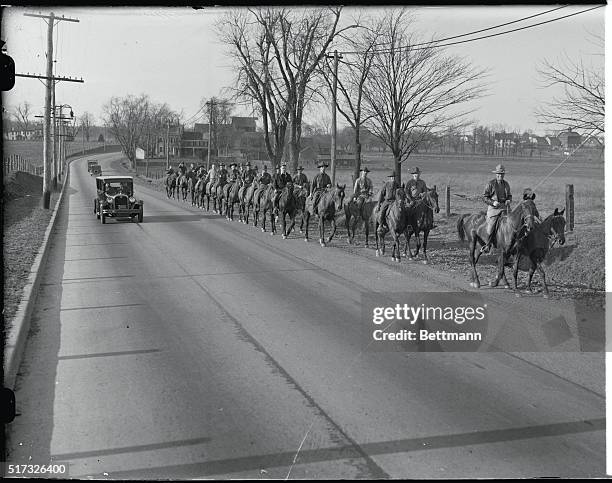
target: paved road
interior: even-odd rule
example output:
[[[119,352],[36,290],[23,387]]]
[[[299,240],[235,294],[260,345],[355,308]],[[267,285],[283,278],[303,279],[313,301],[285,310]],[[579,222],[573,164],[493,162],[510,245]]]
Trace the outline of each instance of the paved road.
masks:
[[[103,227],[91,212],[95,185],[87,173],[85,160],[73,163],[69,189],[52,241],[52,249],[33,319],[33,325],[17,385],[18,417],[9,427],[9,461],[23,463],[70,462],[70,477],[149,478],[396,478],[590,476],[605,474],[603,370],[603,354],[551,354],[382,352],[364,350],[360,317],[361,292],[373,291],[444,291],[428,267],[417,267],[407,274],[386,263],[295,239],[285,240],[166,199],[159,193],[136,186],[145,208],[145,223],[111,222]],[[558,310],[569,310],[561,302],[524,301],[523,309],[549,319]],[[513,300],[499,291],[494,293],[502,309]],[[98,156],[106,175],[114,155]]]

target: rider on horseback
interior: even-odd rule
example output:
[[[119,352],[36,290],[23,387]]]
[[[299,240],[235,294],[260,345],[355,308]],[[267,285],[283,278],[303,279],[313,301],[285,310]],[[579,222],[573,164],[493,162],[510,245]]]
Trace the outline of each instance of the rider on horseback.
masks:
[[[380,226],[384,227],[385,230],[389,230],[386,221],[386,215],[389,207],[395,200],[395,192],[400,187],[395,178],[395,172],[393,172],[387,176],[390,180],[385,183],[379,194],[377,204],[375,210],[377,213],[380,209]]]
[[[325,173],[325,169],[327,166],[324,162],[320,162],[317,166],[321,171],[314,177],[310,190],[309,197],[312,201],[313,205],[313,214],[318,214],[317,206],[321,196],[323,192],[327,187],[331,185],[331,180],[329,176]]]
[[[488,237],[487,243],[481,249],[481,253],[488,253],[495,240],[498,225],[502,213],[506,211],[506,207],[510,205],[512,198],[510,190],[510,186],[508,182],[504,180],[505,173],[505,169],[503,165],[499,164],[493,172],[497,178],[492,180],[486,185],[483,197],[485,202],[488,206],[487,210],[486,219],[487,224],[486,228]]]
[[[253,181],[254,180],[256,175],[256,171],[253,169],[251,169],[251,163],[247,162],[244,170],[242,174],[242,178],[243,182],[247,185],[250,185]]]
[[[363,167],[360,171],[360,176],[355,182],[353,195],[350,201],[356,201],[358,211],[360,214],[364,203],[369,200],[372,196],[372,189],[373,191],[372,181],[367,177],[367,173],[371,171],[367,167]]]
[[[182,162],[178,165],[178,169],[177,167],[180,176],[181,176],[185,175],[186,171],[186,167],[184,163],[184,162],[180,161]]]
[[[299,165],[297,169],[298,170],[298,174],[296,174],[293,181],[295,185],[298,185],[304,188],[308,189],[308,179],[304,173],[303,175],[303,166]]]
[[[231,165],[230,163],[230,170],[229,174],[230,178],[230,181],[234,182],[238,180],[240,177],[240,173],[238,169],[237,170],[237,165],[236,163],[232,163]]]
[[[411,171],[412,179],[407,182],[405,188],[406,193],[408,202],[408,207],[411,208],[415,205],[418,200],[423,198],[428,189],[424,180],[420,179],[421,172],[419,167],[414,167]]]
[[[272,178],[270,174],[269,174],[267,170],[267,167],[264,163],[263,168],[263,170],[258,180],[260,184],[264,185],[268,185],[272,180]]]
[[[174,174],[174,170],[171,165],[167,168],[166,174],[169,175]]]
[[[286,162],[282,162],[280,168],[280,172],[274,176],[274,183],[275,195],[273,201],[273,211],[274,215],[278,215],[278,202],[280,198],[282,191],[288,183],[293,183],[292,177],[286,170]]]

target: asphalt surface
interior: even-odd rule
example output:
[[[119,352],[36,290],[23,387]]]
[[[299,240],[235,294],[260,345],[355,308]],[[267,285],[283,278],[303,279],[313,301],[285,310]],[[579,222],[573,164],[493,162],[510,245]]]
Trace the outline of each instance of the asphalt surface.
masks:
[[[416,267],[413,273],[400,272],[387,261],[358,257],[331,246],[323,249],[315,240],[306,244],[296,235],[287,240],[197,209],[136,185],[137,197],[144,200],[144,223],[113,220],[102,226],[93,213],[95,186],[83,160],[72,164],[69,191],[61,208],[17,386],[18,417],[9,426],[9,462],[36,464],[69,462],[71,477],[144,479],[169,478],[460,478],[564,476],[583,477],[605,475],[604,353],[535,352],[541,344],[551,344],[550,331],[516,332],[532,340],[534,353],[482,352],[474,353],[374,352],[365,347],[361,317],[362,292],[451,292],[453,282],[429,267]],[[572,305],[556,301],[517,300],[503,291],[491,291],[490,303],[511,316],[524,312],[535,326],[564,313],[571,328]],[[107,175],[114,155],[97,156]]]

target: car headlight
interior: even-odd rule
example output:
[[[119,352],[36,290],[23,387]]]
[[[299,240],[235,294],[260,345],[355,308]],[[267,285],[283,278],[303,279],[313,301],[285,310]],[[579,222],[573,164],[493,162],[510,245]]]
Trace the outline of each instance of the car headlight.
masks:
[[[134,198],[130,196],[129,198],[129,202],[131,203],[135,203],[136,202],[135,198]]]

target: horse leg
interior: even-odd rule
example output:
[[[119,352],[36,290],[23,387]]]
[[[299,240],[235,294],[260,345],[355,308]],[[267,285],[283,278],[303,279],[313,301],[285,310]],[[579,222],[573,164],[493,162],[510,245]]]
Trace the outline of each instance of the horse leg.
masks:
[[[394,230],[392,230],[393,243],[392,254],[392,260],[395,261],[400,262],[401,243],[400,242],[400,234],[398,233]]]
[[[347,240],[348,244],[352,244],[353,240],[353,238],[351,235],[350,223],[351,215],[349,210],[345,210],[345,224],[347,232]],[[354,235],[354,226],[353,228],[353,237]]]
[[[517,254],[513,267],[513,268],[514,289],[516,297],[520,297],[520,294],[518,286],[518,274],[519,268],[520,256],[521,255]]]
[[[320,215],[319,216],[319,229],[320,239],[319,241],[321,246],[324,247],[326,246],[324,238],[324,234],[325,226],[324,218]]]
[[[471,242],[469,250],[469,258],[470,264],[472,268],[472,280],[470,284],[473,288],[480,288],[480,283],[477,272],[476,267],[477,260],[475,257],[477,237],[476,233],[472,230],[471,237]]]
[[[369,220],[366,220],[364,221],[365,225],[365,247],[368,248],[369,248]]]
[[[295,219],[296,215],[295,211],[291,214],[289,214],[291,223],[290,224],[286,234],[286,237],[288,237],[295,225]],[[283,216],[284,218],[284,215]]]
[[[335,217],[331,219],[332,231],[327,241],[327,243],[330,243],[334,236],[336,232],[337,227],[336,224]]]
[[[546,283],[545,274],[541,264],[537,264],[537,269],[542,279],[543,289],[543,297],[545,298],[549,298],[549,293],[548,288]]]
[[[307,212],[303,213],[303,217],[302,222],[304,222],[304,216],[305,218],[305,225],[306,223],[305,232],[305,241],[308,242],[309,234],[309,229],[308,231],[309,225],[310,212],[309,211],[305,211]]]
[[[428,259],[426,249],[427,251],[427,243],[429,231],[429,229],[425,229],[423,232],[423,258],[424,256],[423,264],[428,264]]]
[[[276,225],[274,211],[271,207],[269,214],[270,213],[271,234],[271,235],[275,235],[276,233]]]

